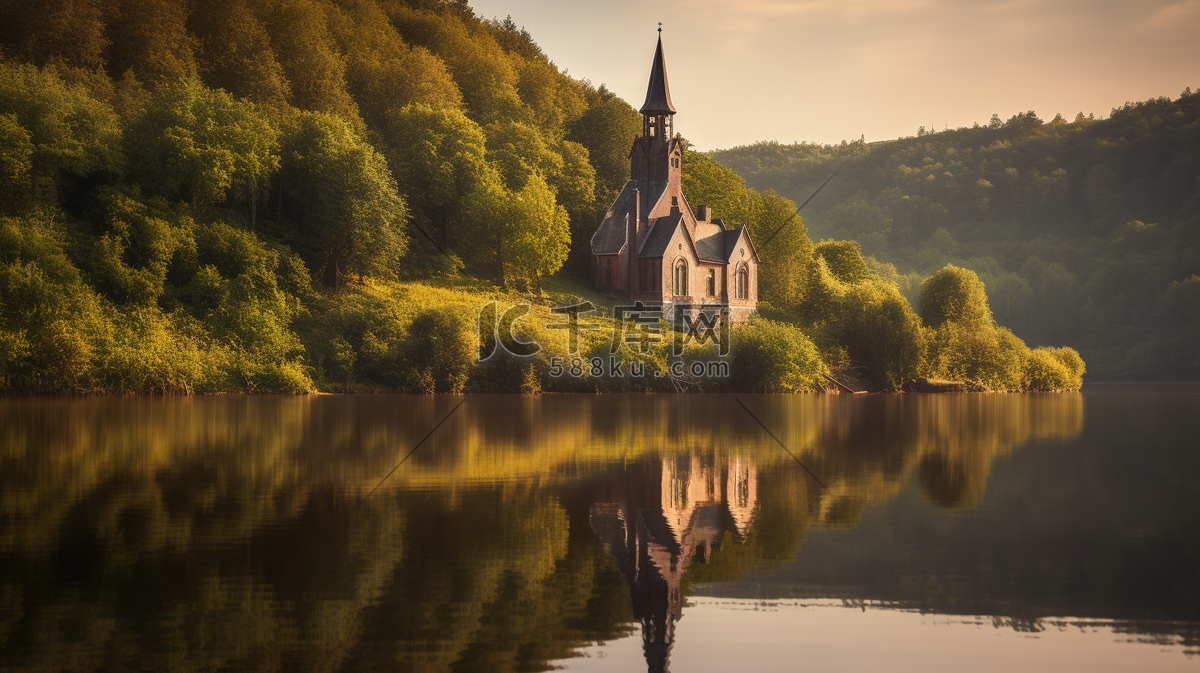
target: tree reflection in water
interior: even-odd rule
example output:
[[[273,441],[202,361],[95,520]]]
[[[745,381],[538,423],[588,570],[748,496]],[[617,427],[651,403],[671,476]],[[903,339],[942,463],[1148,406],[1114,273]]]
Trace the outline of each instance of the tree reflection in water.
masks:
[[[313,670],[540,670],[591,643],[618,638],[640,627],[650,670],[668,669],[675,626],[693,583],[733,582],[749,571],[768,572],[796,559],[810,528],[853,527],[866,509],[890,500],[915,479],[927,501],[944,508],[973,508],[982,500],[993,461],[1035,440],[1070,441],[1083,427],[1083,398],[1078,395],[870,396],[748,396],[743,399],[827,485],[818,487],[727,396],[616,396],[474,397],[375,494],[358,502],[458,399],[402,396],[160,399],[10,400],[0,402],[0,651],[0,666],[20,670],[115,668]]]

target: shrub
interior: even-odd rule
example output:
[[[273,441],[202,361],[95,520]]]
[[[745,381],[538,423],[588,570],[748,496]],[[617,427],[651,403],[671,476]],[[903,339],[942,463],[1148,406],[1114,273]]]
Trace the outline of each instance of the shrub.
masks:
[[[947,265],[927,279],[921,284],[920,297],[920,316],[927,326],[937,328],[947,321],[990,323],[992,316],[988,304],[985,286],[974,272],[951,265]]]
[[[1085,370],[1084,361],[1074,349],[1067,347],[1058,348],[1040,347],[1029,352],[1026,375],[1029,390],[1053,392],[1057,391],[1078,390],[1082,384],[1082,375]]]
[[[935,331],[931,344],[930,360],[931,364],[930,372],[934,377],[954,381],[974,384],[986,390],[1005,391],[1018,391],[1025,388],[1026,360],[1029,350],[1022,341],[1005,328],[998,328],[989,323],[984,324],[961,321],[947,321]]]
[[[476,355],[464,321],[450,309],[441,308],[424,311],[416,316],[408,327],[408,336],[405,342],[405,359],[410,388],[419,392],[461,393],[465,386]]]
[[[871,270],[862,256],[859,245],[856,241],[848,240],[822,240],[815,246],[815,255],[825,260],[829,270],[838,280],[848,283],[857,283],[873,278],[875,274]]]
[[[815,346],[799,329],[787,324],[766,320],[757,320],[749,324],[735,328],[731,336],[731,377],[735,389],[756,392],[802,392],[814,390],[825,369]]]
[[[851,363],[868,368],[871,381],[881,388],[899,388],[924,372],[927,336],[920,320],[894,283],[885,281],[873,275],[857,283],[849,283],[839,279],[825,257],[819,257],[809,273],[809,286],[804,309],[805,320],[828,353],[845,353]]]
[[[846,293],[839,307],[841,326],[838,332],[840,341],[845,344],[853,361],[867,367],[875,384],[881,387],[898,389],[919,376],[924,366],[927,337],[920,320],[894,285],[878,281],[857,285]]]

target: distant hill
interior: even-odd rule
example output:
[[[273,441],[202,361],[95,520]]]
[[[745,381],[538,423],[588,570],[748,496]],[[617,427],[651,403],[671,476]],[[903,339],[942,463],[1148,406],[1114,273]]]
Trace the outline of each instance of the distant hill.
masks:
[[[1082,352],[1092,379],[1196,379],[1200,375],[1200,97],[1188,88],[1176,99],[1160,98],[1123,105],[1104,120],[1078,114],[1072,122],[1058,116],[1046,123],[1031,110],[1004,121],[994,116],[989,124],[874,143],[855,142],[836,145],[760,143],[711,153],[758,190],[772,189],[800,203],[836,170],[838,174],[802,213],[813,238],[847,238],[859,241],[865,254],[895,265],[901,287],[914,303],[920,279],[949,263],[975,270],[984,281],[996,319],[1033,345],[1072,343]]]

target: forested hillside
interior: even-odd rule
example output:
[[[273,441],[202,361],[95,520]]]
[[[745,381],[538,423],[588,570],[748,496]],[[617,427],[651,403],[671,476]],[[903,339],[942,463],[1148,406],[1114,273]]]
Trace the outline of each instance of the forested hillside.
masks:
[[[5,390],[308,389],[336,354],[321,352],[346,326],[324,324],[320,302],[345,300],[332,290],[368,277],[383,282],[466,269],[472,276],[523,289],[563,266],[574,238],[590,238],[597,210],[627,178],[626,148],[641,124],[633,108],[604,89],[564,75],[512,21],[483,21],[464,3],[429,0],[54,0],[0,5],[0,263],[3,277],[0,352]]]
[[[865,261],[852,241],[811,242],[789,199],[753,188],[706,155],[687,153],[683,185],[693,205],[707,204],[730,224],[747,224],[761,253],[760,308],[765,319],[734,330],[731,377],[706,381],[598,376],[551,377],[551,357],[569,356],[564,333],[545,331],[551,301],[576,301],[578,292],[542,293],[542,278],[584,293],[589,240],[602,213],[629,176],[628,151],[641,119],[627,101],[559,71],[528,34],[512,22],[483,20],[459,0],[53,0],[0,5],[0,392],[149,392],[365,390],[460,391],[728,390],[813,391],[841,373],[875,389],[900,389],[926,377],[980,390],[1077,390],[1085,365],[1071,348],[1031,348],[993,318],[983,286],[971,270],[948,265],[923,282],[917,311],[887,268]],[[481,308],[490,302],[536,304],[522,329],[545,348],[536,357],[475,363],[472,329]],[[649,353],[623,346],[619,357],[664,372],[671,358],[664,343]],[[581,342],[581,357],[609,357],[610,322]],[[693,361],[709,356],[694,347],[682,356]]]
[[[1124,105],[1102,120],[1079,113],[1072,122],[1058,116],[1046,123],[1031,110],[1004,121],[994,116],[986,126],[931,133],[922,129],[916,137],[867,144],[860,141],[835,145],[762,143],[712,153],[758,189],[772,189],[799,202],[808,197],[833,173],[837,175],[803,212],[814,237],[847,238],[860,242],[864,253],[894,266],[899,284],[914,301],[920,280],[949,263],[974,270],[984,282],[997,320],[1034,345],[1070,343],[1079,348],[1097,378],[1172,379],[1200,377],[1200,150],[1200,96],[1188,89],[1177,99],[1162,98]]]

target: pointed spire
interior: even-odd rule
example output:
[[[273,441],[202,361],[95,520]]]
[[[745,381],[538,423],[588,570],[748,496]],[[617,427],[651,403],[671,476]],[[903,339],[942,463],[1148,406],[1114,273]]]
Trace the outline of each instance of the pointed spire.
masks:
[[[661,37],[661,23],[660,25],[658,42],[649,81],[646,99],[639,112],[643,114],[674,114],[676,111],[672,103],[666,73],[666,69]]]

